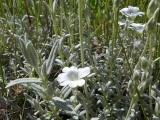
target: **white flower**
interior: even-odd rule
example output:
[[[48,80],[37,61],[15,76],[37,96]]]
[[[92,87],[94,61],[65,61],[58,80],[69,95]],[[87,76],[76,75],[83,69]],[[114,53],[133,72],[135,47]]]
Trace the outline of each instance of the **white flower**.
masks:
[[[121,26],[126,25],[128,20],[121,19],[123,20],[118,21],[118,24]],[[135,21],[129,21],[129,24],[133,23]]]
[[[135,16],[140,16],[144,15],[144,12],[138,12],[139,10],[139,8],[137,7],[128,6],[128,8],[124,8],[120,10],[121,13],[131,20],[133,20],[137,17]]]
[[[84,78],[83,80],[82,78],[83,78],[90,74],[90,69],[89,67],[81,68],[78,69],[77,67],[73,66],[72,67],[68,68],[70,67],[64,67],[62,70],[63,73],[59,74],[57,78],[57,80],[60,84],[60,86],[66,86],[68,85],[72,88],[74,88],[78,86],[83,86],[85,82]]]
[[[144,30],[146,25],[145,24],[135,23],[131,23],[130,25],[132,26],[131,29],[136,30],[139,35],[141,35],[143,33],[143,29]]]
[[[126,24],[126,20],[123,19],[119,21],[118,20],[118,24],[121,26]]]

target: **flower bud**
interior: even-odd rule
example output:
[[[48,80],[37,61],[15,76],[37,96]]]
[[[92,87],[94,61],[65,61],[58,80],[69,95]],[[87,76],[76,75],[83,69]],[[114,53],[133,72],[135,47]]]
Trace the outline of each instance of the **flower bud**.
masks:
[[[131,79],[128,83],[128,88],[131,95],[134,95],[135,94],[134,87],[132,80]]]
[[[120,0],[114,0],[113,3],[113,11],[116,12],[117,11],[119,6]]]
[[[152,17],[154,13],[158,6],[157,7],[156,0],[151,0],[148,6],[147,13],[147,17],[150,18]]]
[[[146,25],[146,28],[145,29],[147,33],[154,33],[156,29],[155,30],[156,26],[156,22],[154,18],[152,18],[154,17],[150,18]]]
[[[133,74],[133,79],[134,81],[138,81],[140,77],[140,73],[139,70],[135,70]]]
[[[141,60],[141,66],[143,70],[146,70],[148,67],[149,62],[148,61],[145,57],[142,57]]]
[[[157,21],[159,14],[159,9],[158,7],[154,13],[153,17],[151,17],[147,23],[146,28],[146,32],[150,33],[154,33],[156,29]]]

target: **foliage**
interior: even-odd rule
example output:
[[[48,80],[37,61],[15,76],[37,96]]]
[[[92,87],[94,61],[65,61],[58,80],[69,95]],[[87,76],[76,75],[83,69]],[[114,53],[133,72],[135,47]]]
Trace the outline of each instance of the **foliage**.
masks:
[[[3,0],[0,4],[0,34],[0,119],[15,119],[25,120],[29,119],[48,120],[54,119],[61,120],[69,119],[74,120],[134,120],[139,119],[152,120],[156,120],[160,119],[160,99],[159,80],[160,76],[159,72],[160,46],[159,10],[160,4],[160,0],[144,0],[136,1],[132,0],[128,1],[116,0],[103,0],[99,1],[95,0],[16,0]]]

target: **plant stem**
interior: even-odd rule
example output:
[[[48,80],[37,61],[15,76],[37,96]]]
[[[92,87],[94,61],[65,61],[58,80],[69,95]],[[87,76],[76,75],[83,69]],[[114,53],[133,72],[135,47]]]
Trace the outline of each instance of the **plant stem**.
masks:
[[[83,5],[82,7],[83,3],[83,0],[79,0],[79,5],[78,3],[79,7],[78,9],[79,9],[78,15],[79,13],[79,31],[80,41],[81,53],[81,57],[82,67],[84,67],[84,49],[83,40],[83,36],[82,29],[83,31],[82,18],[82,9]],[[88,91],[87,86],[87,82],[85,82],[84,88],[87,99],[89,101]],[[89,120],[89,106],[88,105],[90,104],[87,104],[86,109],[85,107],[86,111],[86,120]]]
[[[74,43],[73,34],[73,24],[72,26],[73,22],[73,18],[74,20],[73,15],[72,13],[74,4],[74,0],[70,0],[70,8],[71,8],[69,12],[70,13],[69,16],[69,26],[70,40],[71,52],[74,53],[74,44],[73,41]]]
[[[142,52],[139,58],[140,58],[143,56],[144,56],[145,53],[148,46],[149,39],[147,39],[146,43]],[[138,69],[139,65],[140,67],[140,61],[142,60],[139,59],[139,60],[134,69],[134,70]]]
[[[142,99],[141,99],[139,90],[138,90],[136,82],[134,82],[134,89],[135,89],[140,103],[141,107],[144,117],[145,120],[148,120],[146,114],[145,109],[144,111],[144,106],[142,102]],[[135,103],[137,102],[136,100]]]
[[[22,110],[22,114],[21,119],[23,120],[24,114],[25,109],[27,100],[25,96],[23,105]],[[29,86],[27,86],[26,93],[30,92],[29,91]]]
[[[130,101],[130,106],[126,116],[125,120],[128,120],[129,114],[130,116],[131,111],[135,104],[135,98],[132,98],[131,103]]]
[[[118,8],[115,12],[114,10],[114,14],[113,27],[113,37],[112,50],[115,48],[116,48],[116,43],[117,37],[118,27],[117,29],[118,23],[118,14],[119,10]]]
[[[151,77],[152,73],[152,34],[150,34],[148,35],[149,39],[149,55],[150,69],[151,69],[150,72],[151,72],[150,75]],[[153,111],[152,104],[152,97],[151,92],[152,86],[150,82],[149,87],[149,97],[150,95],[149,100],[150,107],[151,115]]]

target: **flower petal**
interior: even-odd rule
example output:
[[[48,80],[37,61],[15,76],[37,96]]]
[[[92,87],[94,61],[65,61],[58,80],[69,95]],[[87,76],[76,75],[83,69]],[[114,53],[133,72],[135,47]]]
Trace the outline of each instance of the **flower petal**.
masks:
[[[65,81],[70,81],[71,80],[67,75],[66,73],[62,73],[58,75],[57,80],[60,84],[62,82]]]
[[[77,71],[77,67],[73,66],[71,66],[70,69],[72,71]]]
[[[71,81],[69,84],[70,87],[73,88],[74,88],[78,86],[78,81]]]
[[[64,67],[62,70],[62,72],[66,72],[69,71],[70,68],[68,67]]]
[[[72,82],[70,81],[65,81],[61,83],[60,82],[60,86],[66,86],[70,84]]]
[[[82,78],[90,74],[90,67],[84,67],[86,68],[82,68],[78,69],[78,78]]]
[[[72,71],[77,71],[77,67],[73,66],[69,67],[71,68],[67,67],[65,67],[62,69],[63,70],[61,71],[66,73]]]
[[[128,6],[128,10],[132,13],[135,13],[139,11],[139,8],[138,7]]]
[[[85,84],[85,80],[83,79],[81,79],[77,81],[78,83],[77,82],[78,86],[83,86]]]

